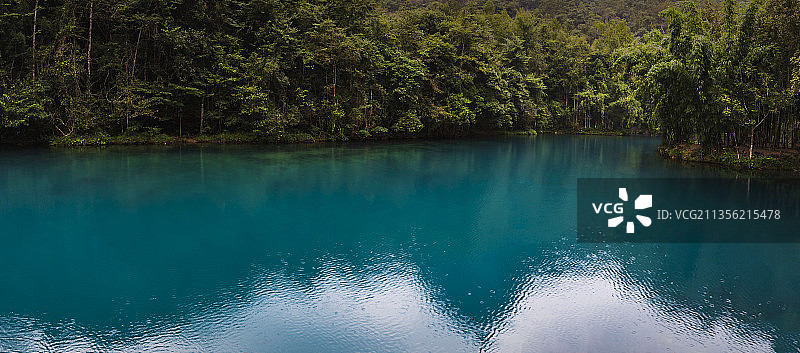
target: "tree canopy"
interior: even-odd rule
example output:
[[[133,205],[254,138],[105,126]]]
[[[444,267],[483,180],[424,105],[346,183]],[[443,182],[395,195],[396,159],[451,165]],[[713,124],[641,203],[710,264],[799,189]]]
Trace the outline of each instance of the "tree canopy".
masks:
[[[304,133],[338,139],[396,136],[454,136],[477,130],[580,129],[635,129],[662,133],[666,143],[740,144],[751,138],[757,146],[794,147],[798,139],[798,92],[800,88],[800,5],[797,0],[758,0],[702,3],[647,1],[629,9],[624,2],[589,2],[562,0],[403,2],[360,0],[2,0],[0,10],[0,142],[95,134],[118,135],[159,132],[181,137],[237,131],[265,135]]]

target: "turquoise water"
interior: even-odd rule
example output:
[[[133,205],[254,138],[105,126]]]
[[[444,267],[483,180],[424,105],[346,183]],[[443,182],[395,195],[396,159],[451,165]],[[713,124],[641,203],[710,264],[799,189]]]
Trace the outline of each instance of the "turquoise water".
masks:
[[[715,170],[663,161],[652,153],[660,140],[641,137],[539,136],[478,140],[308,146],[196,146],[65,149],[7,149],[0,151],[0,351],[206,351],[213,352],[342,351],[800,351],[800,244],[576,244],[576,177],[671,177],[720,176]]]

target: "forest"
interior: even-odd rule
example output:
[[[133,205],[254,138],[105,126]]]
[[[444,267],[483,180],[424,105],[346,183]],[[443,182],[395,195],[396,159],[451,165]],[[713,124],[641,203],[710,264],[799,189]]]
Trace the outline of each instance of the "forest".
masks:
[[[279,0],[0,0],[0,143],[116,136],[167,136],[185,138],[232,134],[264,137],[339,140],[421,136],[432,137],[462,136],[489,131],[609,131],[660,134],[666,146],[693,143],[709,147],[744,146],[775,149],[798,148],[800,131],[800,0],[707,1],[703,2],[534,0],[463,1]]]

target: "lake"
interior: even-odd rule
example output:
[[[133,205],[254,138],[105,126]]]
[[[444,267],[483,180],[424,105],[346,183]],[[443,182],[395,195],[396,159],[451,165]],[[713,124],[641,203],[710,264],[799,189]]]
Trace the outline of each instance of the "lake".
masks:
[[[187,351],[232,352],[474,351],[501,352],[528,351],[800,351],[800,244],[596,244],[576,242],[576,179],[580,177],[705,177],[729,175],[713,169],[662,160],[655,153],[659,138],[543,135],[451,141],[423,141],[333,145],[240,146],[201,145],[64,149],[0,149],[0,351]]]

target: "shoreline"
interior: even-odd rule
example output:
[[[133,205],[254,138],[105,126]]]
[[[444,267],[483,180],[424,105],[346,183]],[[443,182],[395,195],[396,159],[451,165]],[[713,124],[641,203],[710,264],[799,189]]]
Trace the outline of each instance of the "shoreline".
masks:
[[[756,149],[752,158],[748,158],[742,149],[738,149],[734,147],[711,149],[695,145],[682,144],[674,146],[659,146],[657,152],[662,158],[700,164],[715,165],[730,169],[739,170],[789,171],[800,172],[800,151],[794,150],[780,150]]]
[[[155,145],[210,144],[310,144],[340,142],[371,142],[417,140],[457,140],[487,137],[506,136],[566,135],[625,136],[639,136],[648,134],[637,134],[624,131],[586,130],[535,130],[531,129],[519,131],[495,130],[479,130],[466,133],[447,136],[427,135],[408,135],[387,133],[374,136],[355,136],[349,137],[318,135],[313,135],[306,133],[290,133],[271,135],[263,135],[252,133],[224,133],[191,137],[181,137],[164,134],[94,135],[79,135],[36,140],[8,142],[0,141],[0,146],[37,147],[47,146],[56,147],[93,147],[116,146]]]
[[[534,130],[517,131],[497,130],[480,130],[448,136],[424,135],[405,135],[388,133],[378,136],[356,137],[335,137],[320,135],[315,136],[307,133],[290,133],[265,136],[253,133],[225,133],[192,137],[181,137],[162,134],[136,134],[112,136],[103,134],[60,137],[39,141],[15,142],[0,142],[0,146],[73,148],[78,147],[135,146],[163,146],[215,144],[270,145],[344,143],[377,143],[395,141],[410,141],[465,140],[490,137],[510,136],[573,135],[620,137],[631,136],[656,136],[646,132],[616,131],[589,129],[568,129]],[[745,157],[740,148],[738,155],[735,148],[708,149],[697,145],[682,144],[674,146],[659,146],[656,151],[661,158],[678,161],[708,165],[713,165],[732,170],[751,170],[800,172],[800,151],[792,150],[780,150],[756,149],[752,159]]]

